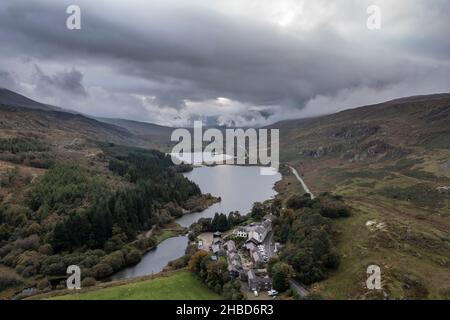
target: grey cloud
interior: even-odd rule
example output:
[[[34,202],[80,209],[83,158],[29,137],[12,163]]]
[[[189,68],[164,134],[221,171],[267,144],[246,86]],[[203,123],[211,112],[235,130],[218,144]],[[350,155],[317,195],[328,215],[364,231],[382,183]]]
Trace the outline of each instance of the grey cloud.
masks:
[[[248,106],[248,110],[239,107],[238,113],[222,113],[218,108],[215,116],[208,113],[205,106],[205,116],[227,123],[264,123],[300,114],[304,108],[314,106],[316,113],[339,108],[317,103],[339,103],[342,92],[355,91],[362,87],[381,92],[396,88],[403,82],[413,84],[427,78],[429,91],[440,89],[442,79],[450,80],[450,42],[446,33],[450,28],[450,24],[445,15],[450,8],[447,1],[417,1],[414,5],[407,1],[398,1],[394,9],[386,13],[383,28],[378,34],[368,31],[365,27],[364,1],[341,1],[334,16],[311,29],[293,32],[282,29],[258,19],[256,12],[247,16],[234,14],[196,2],[190,5],[181,1],[149,1],[143,8],[134,9],[130,3],[128,8],[116,1],[96,2],[78,1],[82,8],[82,31],[68,31],[65,27],[65,9],[70,1],[39,1],[39,5],[30,1],[6,1],[0,5],[0,39],[9,45],[0,49],[0,56],[28,54],[41,65],[48,64],[59,67],[59,71],[49,75],[37,68],[35,77],[39,78],[37,90],[48,95],[68,94],[84,96],[93,90],[87,87],[102,87],[104,95],[91,97],[103,114],[109,112],[100,105],[110,105],[110,115],[125,114],[128,107],[130,116],[169,123],[202,115],[190,108],[188,101],[206,101],[224,97]],[[114,78],[127,77],[142,80],[139,85],[111,80],[111,74]],[[106,75],[90,74],[90,67],[102,67]],[[140,95],[145,102],[156,106],[150,110],[132,95]],[[428,77],[437,70],[441,70],[439,77]],[[90,83],[83,86],[83,74]],[[315,0],[319,6],[328,2]],[[398,94],[408,94],[408,90],[402,90]],[[122,99],[117,99],[118,89]],[[76,105],[76,101],[66,100]]]
[[[0,70],[0,88],[6,88],[12,90],[16,90],[17,88],[17,84],[15,80],[12,75],[8,72],[3,70]]]
[[[53,75],[48,75],[38,66],[34,64],[35,70],[36,86],[39,91],[46,92],[50,90],[56,89],[68,94],[86,96],[87,93],[82,83],[83,78],[83,74],[79,71],[75,69],[68,71],[62,71],[57,73]]]

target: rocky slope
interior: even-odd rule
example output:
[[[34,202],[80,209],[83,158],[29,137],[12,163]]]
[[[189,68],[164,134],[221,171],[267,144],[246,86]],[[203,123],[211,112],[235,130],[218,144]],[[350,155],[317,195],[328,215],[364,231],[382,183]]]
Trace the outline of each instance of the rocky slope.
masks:
[[[340,268],[325,281],[316,285],[313,289],[329,298],[450,298],[450,280],[448,270],[450,266],[450,196],[443,190],[450,185],[450,171],[448,167],[450,156],[450,94],[438,94],[398,99],[376,105],[362,107],[316,118],[280,122],[270,127],[280,128],[281,158],[296,168],[314,194],[327,191],[342,195],[353,209],[353,216],[337,221],[338,231],[336,235],[339,253],[342,259]],[[383,276],[383,290],[379,292],[367,290],[365,286],[366,268],[372,264],[380,265]],[[300,191],[293,178],[287,175],[284,182],[279,185],[279,191],[286,195]],[[371,228],[380,224],[384,228]]]

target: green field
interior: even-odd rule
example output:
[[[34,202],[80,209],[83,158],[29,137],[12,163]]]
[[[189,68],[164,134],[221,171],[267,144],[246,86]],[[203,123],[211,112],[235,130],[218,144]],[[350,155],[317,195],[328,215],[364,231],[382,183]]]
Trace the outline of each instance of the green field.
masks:
[[[213,300],[222,299],[219,295],[211,291],[194,276],[191,272],[185,271],[180,271],[168,276],[163,276],[158,278],[121,285],[69,295],[59,296],[50,298],[60,300],[182,300]]]

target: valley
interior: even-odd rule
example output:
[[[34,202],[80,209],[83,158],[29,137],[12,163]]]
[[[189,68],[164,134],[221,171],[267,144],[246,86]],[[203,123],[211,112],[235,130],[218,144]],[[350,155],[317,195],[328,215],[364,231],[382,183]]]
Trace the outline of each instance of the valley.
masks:
[[[60,289],[66,263],[81,263],[89,275],[87,283],[91,284],[141,260],[143,253],[171,236],[184,233],[166,227],[178,219],[189,221],[181,225],[188,227],[202,216],[186,212],[196,212],[200,206],[213,216],[215,211],[228,211],[227,201],[214,203],[213,198],[200,196],[198,186],[183,177],[184,169],[174,167],[164,155],[171,148],[170,135],[172,128],[117,119],[95,119],[36,102],[3,89],[0,93],[0,272],[0,298],[11,298],[28,288],[37,288],[38,292]],[[348,217],[333,219],[330,234],[340,263],[334,268],[327,268],[322,279],[308,283],[308,290],[316,296],[328,299],[450,299],[450,196],[445,191],[450,184],[450,94],[404,98],[314,118],[284,121],[268,126],[280,130],[280,154],[282,179],[276,183],[277,199],[286,208],[290,199],[309,191],[325,204],[330,200],[319,196],[325,192],[341,197],[351,213]],[[367,265],[378,264],[382,271],[382,291],[368,291],[365,286]],[[122,288],[114,293],[102,289],[71,298],[125,298]],[[132,298],[168,299],[167,292],[160,296],[147,296],[144,289],[137,289]],[[293,209],[299,220],[311,223],[300,211],[309,210],[308,206]],[[157,231],[150,238],[139,239],[138,234],[146,234],[152,227]],[[174,271],[192,281],[190,271]],[[283,240],[300,247],[297,238]],[[286,259],[295,264],[297,257],[286,255]],[[246,206],[241,214],[250,212],[251,208]],[[209,296],[205,292],[192,299]],[[154,182],[155,188],[143,180]],[[266,200],[265,196],[252,202]],[[187,261],[177,262],[185,267]],[[149,194],[156,195],[151,202]],[[62,237],[70,232],[71,238]]]

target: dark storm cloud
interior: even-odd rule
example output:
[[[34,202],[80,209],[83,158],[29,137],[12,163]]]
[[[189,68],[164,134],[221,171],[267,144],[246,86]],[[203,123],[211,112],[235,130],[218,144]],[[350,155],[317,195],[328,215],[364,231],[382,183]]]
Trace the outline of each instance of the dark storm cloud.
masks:
[[[437,76],[428,79],[430,85],[426,90],[439,90],[442,86],[442,80],[450,80],[449,71],[450,44],[446,33],[450,25],[445,15],[450,8],[447,1],[420,1],[413,5],[406,1],[399,1],[392,9],[396,14],[387,15],[385,27],[377,34],[365,29],[365,5],[346,0],[335,9],[329,21],[320,16],[312,20],[313,27],[297,28],[294,20],[292,29],[280,27],[261,18],[269,11],[278,9],[267,1],[262,11],[254,11],[239,3],[238,15],[217,3],[217,8],[200,1],[134,1],[135,6],[117,1],[79,1],[82,11],[82,30],[70,31],[65,28],[65,9],[72,1],[2,1],[0,8],[0,39],[9,45],[0,49],[0,56],[30,55],[39,65],[35,73],[37,91],[57,93],[52,87],[62,92],[86,96],[91,89],[82,85],[83,75],[93,88],[102,87],[103,104],[115,105],[117,89],[123,95],[140,95],[145,99],[124,98],[130,107],[145,113],[151,103],[151,112],[161,112],[169,121],[176,116],[170,109],[187,112],[182,117],[199,111],[190,111],[189,101],[204,102],[206,117],[208,109],[217,109],[217,115],[228,123],[227,113],[243,122],[274,120],[292,115],[291,111],[314,106],[319,114],[328,107],[317,104],[323,96],[329,104],[352,103],[368,88],[389,97],[396,94],[392,89],[403,82],[418,90],[425,90],[415,83],[433,73]],[[214,108],[207,103],[223,96],[239,105],[230,111],[219,103]],[[330,1],[314,1],[315,5],[328,8]],[[91,68],[103,68],[105,75],[91,72]],[[58,71],[46,71],[44,64],[48,67]],[[324,15],[323,10],[310,14]],[[123,76],[137,81],[124,81]],[[111,109],[112,114],[123,105]],[[111,75],[118,75],[115,82]]]
[[[2,70],[0,70],[0,88],[6,88],[11,90],[15,90],[17,88],[17,84],[15,80],[9,72]]]
[[[87,94],[85,89],[82,84],[83,74],[79,71],[75,69],[68,71],[59,72],[51,76],[46,74],[35,64],[35,74],[37,89],[44,92],[53,89],[58,89],[68,94],[86,96]]]
[[[312,87],[320,87],[324,92],[337,88],[331,78],[319,76],[322,71],[337,74],[358,63],[347,58],[338,65],[329,60],[326,53],[295,42],[292,38],[279,35],[265,26],[256,27],[245,21],[233,21],[213,12],[200,10],[196,11],[178,9],[177,19],[163,25],[158,13],[149,14],[148,19],[152,21],[145,32],[129,26],[124,26],[95,15],[95,12],[83,11],[83,29],[79,32],[70,32],[64,28],[61,12],[64,12],[64,5],[52,6],[29,6],[23,3],[14,3],[8,11],[21,13],[1,17],[0,25],[6,29],[13,29],[21,35],[14,43],[26,52],[31,52],[39,58],[60,60],[65,61],[67,56],[76,59],[110,60],[110,64],[124,73],[152,80],[161,83],[151,91],[162,105],[180,106],[183,99],[203,100],[225,95],[230,98],[256,104],[290,104],[297,105],[314,93]],[[165,17],[170,17],[171,13],[161,10]],[[316,59],[317,63],[311,64],[311,57]],[[299,75],[308,80],[299,79]],[[127,19],[125,12],[123,19]]]

